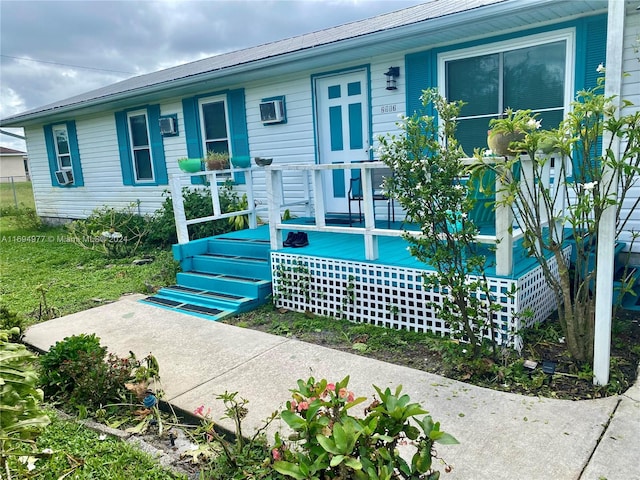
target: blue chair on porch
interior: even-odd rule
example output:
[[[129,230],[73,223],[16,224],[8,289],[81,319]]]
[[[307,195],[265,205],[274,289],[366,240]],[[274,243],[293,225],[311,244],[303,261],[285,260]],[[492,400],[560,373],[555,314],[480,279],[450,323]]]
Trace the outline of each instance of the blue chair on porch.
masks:
[[[388,197],[384,192],[382,187],[385,177],[389,177],[393,174],[390,168],[373,169],[371,177],[373,188],[372,197],[375,206],[376,201],[387,201],[387,226],[391,229],[391,222],[395,220],[395,216],[394,201],[392,197]],[[349,225],[352,226],[353,222],[352,202],[357,202],[358,208],[358,216],[359,222],[362,222],[362,202],[364,198],[362,187],[362,174],[360,169],[355,169],[351,171],[352,175],[350,181],[348,193],[348,201]]]

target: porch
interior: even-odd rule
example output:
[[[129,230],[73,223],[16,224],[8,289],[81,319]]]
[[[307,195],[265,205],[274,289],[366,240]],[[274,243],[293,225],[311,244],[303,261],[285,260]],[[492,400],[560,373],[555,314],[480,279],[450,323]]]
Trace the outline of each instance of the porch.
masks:
[[[450,327],[437,317],[434,304],[441,303],[443,292],[424,290],[423,277],[433,270],[410,255],[402,232],[419,235],[418,227],[404,222],[400,211],[395,220],[388,218],[390,209],[374,202],[373,172],[386,166],[380,162],[367,162],[356,165],[362,176],[362,220],[356,215],[327,213],[324,207],[325,171],[353,170],[353,165],[276,165],[261,169],[253,168],[224,172],[205,172],[172,176],[171,182],[179,241],[174,247],[174,256],[182,266],[176,284],[145,300],[165,308],[176,309],[214,320],[253,308],[269,300],[270,294],[278,307],[393,328],[448,335]],[[490,287],[502,309],[494,318],[494,335],[500,344],[519,344],[517,332],[522,328],[544,320],[556,307],[552,293],[546,286],[541,268],[522,246],[522,232],[515,228],[512,213],[507,209],[497,208],[493,225],[485,226],[477,237],[478,247],[487,258],[487,275]],[[207,175],[207,188],[211,193],[214,215],[201,219],[186,219],[180,193],[193,175]],[[248,208],[237,212],[221,212],[218,196],[218,176],[240,173],[245,174]],[[211,238],[189,241],[188,225],[236,215],[248,215],[250,228]],[[300,248],[284,247],[283,240],[289,232],[300,232],[308,234],[309,245]],[[291,196],[283,186],[285,175],[298,176],[297,184],[307,187],[303,195]],[[255,201],[257,172],[264,173],[266,189],[266,202]],[[306,213],[296,218],[283,220],[283,212],[295,208]],[[258,218],[266,218],[268,225],[258,225]],[[525,311],[533,312],[531,316],[519,315]],[[566,253],[568,259],[571,247],[567,244]]]

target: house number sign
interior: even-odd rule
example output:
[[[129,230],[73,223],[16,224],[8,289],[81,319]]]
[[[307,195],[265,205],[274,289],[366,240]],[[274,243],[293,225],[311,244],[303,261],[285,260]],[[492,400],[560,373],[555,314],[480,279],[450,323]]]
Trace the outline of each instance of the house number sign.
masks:
[[[397,105],[395,104],[389,104],[385,105],[382,105],[380,108],[380,113],[393,113],[397,111]]]

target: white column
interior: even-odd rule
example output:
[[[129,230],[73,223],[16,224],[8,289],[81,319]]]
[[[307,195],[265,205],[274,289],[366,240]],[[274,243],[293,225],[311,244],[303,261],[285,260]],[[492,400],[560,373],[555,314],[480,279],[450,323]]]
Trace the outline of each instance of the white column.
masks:
[[[378,246],[378,236],[372,234],[371,230],[375,228],[375,217],[373,196],[372,173],[372,168],[361,168],[362,189],[363,199],[363,208],[365,228],[364,238],[365,244],[365,258],[368,260],[377,260],[379,255]]]
[[[179,175],[172,174],[170,177],[170,187],[177,235],[179,244],[185,244],[189,242],[189,237],[184,207],[184,203],[182,195],[182,183]]]
[[[280,188],[282,175],[280,170],[274,170],[269,167],[265,167],[266,179],[266,189],[269,221],[270,241],[270,246],[272,250],[276,250],[282,248],[282,231],[277,228],[277,224],[281,223],[280,212],[282,201]]]
[[[615,253],[616,207],[612,204],[603,213],[599,224],[596,265],[597,270],[596,289],[594,351],[594,385],[606,385],[609,381],[613,284],[614,262]],[[606,57],[605,90],[604,95],[608,98],[613,96],[618,108],[620,104],[625,13],[625,2],[617,0],[609,0],[608,5],[607,47]],[[603,173],[603,185],[612,185],[612,189],[616,189],[609,193],[617,195],[617,180],[608,168]],[[620,143],[618,138],[613,138],[612,148],[616,159],[620,154]],[[612,139],[610,133],[604,131],[602,144],[606,147]]]
[[[505,204],[505,198],[506,192],[503,191],[503,187],[498,175],[496,175],[496,183],[495,187],[496,195],[495,221],[496,237],[498,241],[496,248],[496,275],[508,276],[512,274],[513,264],[513,237],[512,233],[513,219],[513,214],[510,207]]]

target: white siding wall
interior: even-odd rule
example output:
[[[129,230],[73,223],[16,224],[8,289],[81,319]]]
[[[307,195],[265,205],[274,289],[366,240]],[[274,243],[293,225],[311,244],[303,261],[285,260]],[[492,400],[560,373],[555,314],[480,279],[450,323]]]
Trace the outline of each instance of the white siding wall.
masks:
[[[274,158],[274,164],[314,163],[316,161],[313,116],[313,101],[311,93],[311,75],[321,75],[324,71],[316,71],[293,77],[283,78],[276,82],[248,85],[246,89],[246,104],[251,156]],[[392,65],[404,65],[404,56],[395,56],[364,60],[357,65],[363,65],[370,61],[371,88],[372,135],[374,149],[377,144],[378,135],[396,130],[395,123],[398,119],[398,115],[405,112],[405,96],[403,71],[402,67],[397,90],[393,91],[386,90],[386,78],[383,73]],[[287,123],[283,124],[263,125],[260,118],[258,105],[262,99],[284,94],[287,113]],[[308,184],[304,175],[299,172],[283,175],[284,189],[286,193],[286,199],[303,198]],[[254,175],[255,199],[260,204],[266,204],[265,175],[259,168]],[[303,207],[290,209],[295,215],[304,215]],[[378,202],[379,214],[386,215],[386,207]],[[343,65],[331,70],[348,69],[351,65]]]
[[[640,47],[640,13],[635,8],[627,11],[625,30],[623,58],[623,70],[628,76],[623,77],[621,97],[626,100],[631,101],[634,105],[623,111],[623,113],[630,113],[636,111],[640,108],[640,53],[638,50]],[[623,210],[620,215],[624,218],[631,213],[631,217],[626,227],[627,232],[623,234],[622,239],[629,241],[631,237],[629,232],[633,231],[640,232],[640,209],[638,208],[632,212],[629,211],[635,201],[640,195],[640,184],[637,183],[629,192],[628,199],[623,206]],[[640,239],[637,239],[632,249],[636,253],[640,253]]]

